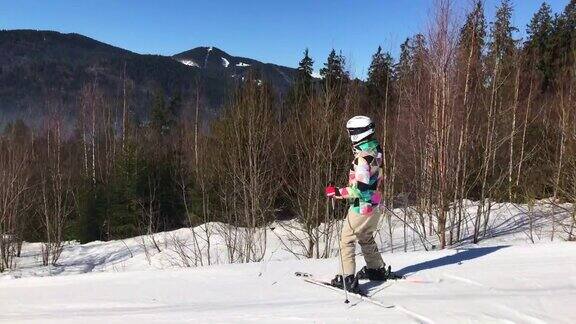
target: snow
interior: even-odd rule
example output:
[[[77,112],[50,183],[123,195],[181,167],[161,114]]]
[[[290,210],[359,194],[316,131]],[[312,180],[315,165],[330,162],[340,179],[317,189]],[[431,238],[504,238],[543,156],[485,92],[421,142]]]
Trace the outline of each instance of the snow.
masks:
[[[323,78],[320,74],[319,72],[315,71],[313,72],[312,72],[311,76],[314,78],[318,79],[322,79]]]
[[[226,58],[222,57],[221,56],[223,66],[226,68],[228,67],[230,63]]]
[[[50,268],[40,266],[39,243],[25,244],[22,258],[18,258],[18,269],[0,276],[0,323],[234,323],[262,322],[267,323],[351,323],[572,323],[576,317],[576,244],[567,241],[561,225],[568,221],[572,205],[552,206],[542,203],[530,210],[527,206],[504,203],[493,205],[488,238],[479,244],[464,243],[444,250],[425,251],[417,236],[407,236],[407,252],[404,252],[403,226],[394,216],[391,242],[385,221],[377,239],[381,245],[385,262],[414,281],[388,282],[378,286],[370,283],[363,284],[377,300],[394,307],[384,308],[351,298],[351,304],[343,304],[343,294],[313,285],[293,276],[294,271],[310,272],[321,279],[331,278],[338,269],[338,259],[297,259],[299,246],[287,238],[301,235],[294,221],[273,224],[267,230],[268,244],[263,262],[243,264],[226,264],[229,257],[225,244],[225,233],[230,233],[231,228],[221,223],[210,223],[194,229],[202,250],[206,255],[205,232],[212,233],[210,252],[214,265],[184,269],[177,247],[179,243],[191,244],[192,229],[184,229],[156,234],[154,238],[163,252],[157,252],[147,235],[124,240],[83,244],[71,242],[66,246],[59,266]],[[472,202],[465,202],[468,214],[473,215],[478,205]],[[552,236],[551,214],[560,223]],[[395,209],[394,213],[402,217],[407,210]],[[466,222],[464,235],[468,237],[470,224]],[[358,256],[358,265],[363,266],[362,258]],[[337,255],[335,245],[330,255]],[[532,232],[527,221],[532,219]]]
[[[249,67],[250,65],[250,64],[242,62],[240,62],[235,65],[238,67]]]
[[[182,64],[194,67],[199,67],[199,66],[195,61],[187,59],[183,59],[185,60],[180,60],[178,61],[182,63]]]
[[[208,60],[210,53],[213,49],[213,47],[211,46],[207,48],[206,57],[205,55],[204,64],[204,68],[208,67],[207,66]]]

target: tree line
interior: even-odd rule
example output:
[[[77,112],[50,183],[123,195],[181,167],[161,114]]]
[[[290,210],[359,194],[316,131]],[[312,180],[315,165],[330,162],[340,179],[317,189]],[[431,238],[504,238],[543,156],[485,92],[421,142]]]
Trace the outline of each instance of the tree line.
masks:
[[[468,238],[477,243],[490,232],[491,206],[497,202],[533,203],[538,198],[550,198],[557,202],[576,202],[576,0],[571,0],[562,12],[554,14],[548,4],[543,3],[526,28],[526,38],[516,39],[517,27],[512,24],[513,6],[510,0],[501,0],[492,23],[488,25],[482,1],[475,1],[459,26],[450,0],[439,0],[426,30],[403,41],[397,60],[379,47],[373,56],[366,81],[352,78],[346,68],[346,58],[333,49],[320,71],[321,80],[312,76],[314,62],[306,48],[292,90],[280,98],[266,81],[259,80],[257,71],[240,83],[217,119],[205,121],[201,85],[186,103],[178,93],[168,96],[158,89],[147,122],[137,123],[132,113],[135,105],[128,99],[135,83],[125,77],[117,94],[102,93],[96,79],[84,85],[72,126],[58,111],[58,102],[48,103],[51,112],[41,127],[31,128],[21,121],[8,124],[0,136],[0,271],[11,268],[24,240],[43,242],[43,265],[56,264],[66,240],[90,241],[119,239],[218,221],[242,229],[226,236],[233,250],[229,262],[259,261],[265,253],[267,232],[261,229],[278,218],[296,218],[306,240],[297,239],[303,257],[327,257],[336,234],[333,223],[344,216],[346,206],[337,206],[335,211],[322,194],[323,187],[331,180],[347,179],[351,147],[344,128],[346,119],[361,113],[373,117],[384,154],[384,180],[381,188],[385,204],[391,208],[402,198],[403,204],[412,206],[413,213],[402,219],[424,236],[437,236],[442,248]],[[555,222],[556,230],[574,235],[575,213],[570,224]],[[477,201],[479,206],[473,216],[466,212],[465,199]],[[471,239],[464,232],[465,223],[475,224]],[[210,243],[208,232],[201,239]]]

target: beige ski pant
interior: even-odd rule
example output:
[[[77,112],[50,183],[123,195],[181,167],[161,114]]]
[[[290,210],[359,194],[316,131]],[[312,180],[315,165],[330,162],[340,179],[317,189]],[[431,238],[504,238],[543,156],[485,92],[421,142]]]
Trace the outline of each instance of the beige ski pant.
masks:
[[[374,239],[374,233],[377,229],[378,223],[381,216],[380,211],[376,209],[372,214],[366,215],[361,215],[349,210],[347,217],[344,221],[341,236],[340,246],[341,250],[344,275],[356,274],[355,253],[355,242],[357,241],[361,248],[366,264],[368,268],[375,269],[383,267],[384,263],[378,249],[378,247]]]

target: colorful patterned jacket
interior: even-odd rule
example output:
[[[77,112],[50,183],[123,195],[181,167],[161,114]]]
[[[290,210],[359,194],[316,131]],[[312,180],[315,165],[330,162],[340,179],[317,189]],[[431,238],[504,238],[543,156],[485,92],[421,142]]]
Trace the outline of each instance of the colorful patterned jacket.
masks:
[[[382,180],[383,172],[382,166],[383,162],[383,157],[382,150],[378,142],[374,138],[370,140],[354,145],[354,159],[349,174],[349,182],[348,187],[340,188],[339,192],[343,199],[349,199],[351,204],[350,210],[358,214],[365,215],[371,215],[373,211],[381,202],[381,194],[378,189],[379,184]]]

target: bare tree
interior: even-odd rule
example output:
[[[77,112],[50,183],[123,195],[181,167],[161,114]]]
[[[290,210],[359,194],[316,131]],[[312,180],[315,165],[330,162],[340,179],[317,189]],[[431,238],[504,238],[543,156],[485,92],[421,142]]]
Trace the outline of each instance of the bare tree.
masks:
[[[44,265],[56,265],[61,253],[63,249],[64,231],[68,218],[72,212],[71,195],[69,173],[65,171],[65,159],[63,148],[62,120],[58,115],[54,115],[49,124],[46,134],[44,157],[44,165],[41,166],[40,176],[39,193],[40,207],[38,211],[41,215],[41,219],[44,229],[45,240],[42,252]]]
[[[277,178],[273,157],[274,142],[281,136],[277,130],[272,111],[272,103],[270,90],[266,83],[250,77],[242,84],[238,94],[226,113],[213,130],[219,141],[216,160],[219,165],[217,171],[220,175],[219,180],[221,201],[225,206],[227,222],[241,227],[244,232],[241,253],[243,262],[257,261],[263,258],[266,247],[266,230],[259,227],[268,223],[273,215],[273,205],[278,187],[276,182]]]
[[[448,211],[448,204],[454,190],[453,186],[454,181],[450,178],[453,174],[455,160],[452,155],[456,137],[454,132],[455,112],[454,102],[456,97],[451,76],[454,74],[456,47],[454,23],[453,15],[450,1],[438,1],[434,18],[429,31],[429,64],[431,79],[430,87],[432,102],[429,123],[429,132],[427,136],[427,143],[425,153],[428,173],[432,172],[433,176],[429,178],[431,191],[430,189],[429,196],[435,207],[436,211],[437,233],[439,237],[441,248],[446,247],[446,234]]]
[[[27,135],[21,133],[19,137],[17,126],[13,125],[8,127],[5,135],[0,135],[0,272],[13,267],[13,258],[19,255],[20,248],[22,243],[22,221],[23,213],[28,209],[30,202],[25,195],[31,188],[30,180],[31,174],[30,164],[31,148],[27,141]]]

